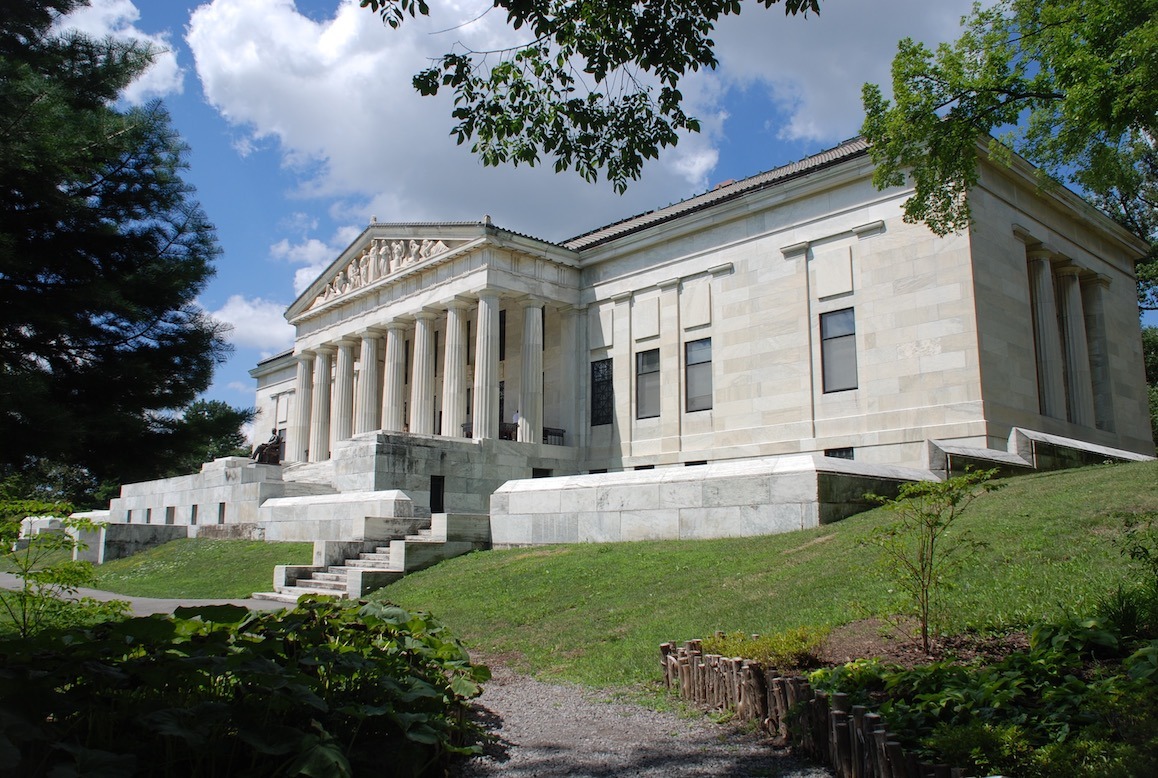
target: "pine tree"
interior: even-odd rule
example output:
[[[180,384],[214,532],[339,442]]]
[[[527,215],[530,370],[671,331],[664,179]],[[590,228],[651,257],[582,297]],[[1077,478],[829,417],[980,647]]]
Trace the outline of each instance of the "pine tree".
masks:
[[[0,472],[14,473],[46,460],[86,469],[96,480],[144,478],[164,469],[156,453],[173,449],[171,437],[183,432],[173,421],[209,384],[214,366],[227,351],[222,328],[194,303],[213,272],[212,263],[219,251],[214,230],[182,177],[186,149],[160,102],[130,108],[117,103],[120,92],[149,66],[154,52],[144,45],[56,31],[52,24],[84,0],[7,0],[0,25]]]

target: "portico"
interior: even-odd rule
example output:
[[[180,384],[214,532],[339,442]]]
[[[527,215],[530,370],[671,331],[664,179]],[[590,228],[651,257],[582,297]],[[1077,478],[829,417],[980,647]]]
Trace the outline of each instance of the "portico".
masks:
[[[544,427],[553,429],[546,443],[565,445],[564,408],[572,408],[580,401],[577,381],[563,379],[559,354],[544,359],[546,322],[556,325],[555,341],[576,341],[579,276],[574,252],[528,239],[522,241],[485,224],[395,226],[373,224],[291,307],[286,316],[297,329],[294,419],[287,431],[287,458],[292,461],[324,462],[332,458],[335,444],[374,431],[489,440],[507,438],[526,443],[544,443]],[[545,403],[544,386],[555,389]]]

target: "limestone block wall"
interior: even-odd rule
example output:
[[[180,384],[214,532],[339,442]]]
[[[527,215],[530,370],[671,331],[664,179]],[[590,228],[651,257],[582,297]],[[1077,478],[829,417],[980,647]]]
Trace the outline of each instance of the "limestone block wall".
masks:
[[[562,543],[692,539],[750,536],[794,531],[837,520],[866,507],[864,492],[892,493],[902,482],[932,478],[928,472],[869,465],[812,454],[640,471],[579,475],[505,483],[491,498],[491,537],[495,548]]]
[[[1001,447],[1014,426],[1144,454],[1153,454],[1141,353],[1134,262],[1146,249],[1122,230],[1091,210],[1075,211],[1069,202],[1077,198],[1065,191],[1042,192],[1018,180],[1018,170],[984,164],[981,185],[969,195],[975,222],[970,231],[975,269],[974,274],[982,380],[986,409],[988,446]],[[1102,332],[1107,393],[1096,424],[1077,424],[1064,417],[1048,416],[1041,411],[1035,359],[1035,337],[1026,249],[1038,245],[1049,248],[1058,264],[1071,264],[1081,269],[1084,307],[1090,306],[1092,291],[1101,297],[1101,311],[1085,310],[1091,354],[1101,348],[1093,334]],[[1100,280],[1095,291],[1090,282],[1095,273]]]
[[[257,522],[259,518],[259,506],[269,498],[284,496],[287,486],[282,480],[280,467],[254,464],[244,457],[228,457],[205,463],[200,473],[121,486],[121,495],[110,502],[109,517],[110,522],[130,524],[211,525]],[[299,492],[310,488],[295,484],[293,490]]]
[[[410,520],[413,516],[413,504],[408,496],[397,490],[387,490],[301,497],[269,498],[259,508],[259,526],[266,541],[302,541],[341,540],[358,541],[389,538],[398,533],[399,519]],[[412,522],[404,521],[408,528]]]
[[[81,545],[74,553],[74,559],[98,564],[129,556],[170,541],[187,537],[188,526],[106,524],[92,530],[72,531]]]
[[[853,448],[857,461],[924,467],[926,438],[972,439],[985,436],[969,236],[937,237],[922,225],[905,225],[900,213],[906,191],[876,192],[866,163],[783,188],[776,197],[751,196],[732,212],[720,206],[709,221],[662,225],[625,247],[590,252],[594,261],[584,278],[588,284],[588,360],[613,359],[615,423],[590,428],[589,469],[653,466]],[[836,390],[825,386],[820,317],[851,309],[854,325],[856,387]],[[686,410],[686,343],[711,338],[712,409]],[[658,415],[638,419],[636,359],[647,351],[658,351],[662,381]]]
[[[503,483],[516,479],[530,479],[537,470],[555,475],[578,472],[578,454],[573,448],[497,440],[471,440],[419,435],[403,435],[375,432],[360,435],[336,445],[333,455],[333,484],[341,491],[403,490],[414,502],[414,515],[427,516],[431,514],[432,477],[441,477],[444,490],[443,513],[487,513],[490,494]]]

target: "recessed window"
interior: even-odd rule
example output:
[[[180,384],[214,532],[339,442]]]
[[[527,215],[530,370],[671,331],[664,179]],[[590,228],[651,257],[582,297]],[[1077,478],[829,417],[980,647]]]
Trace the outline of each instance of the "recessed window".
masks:
[[[608,358],[591,362],[591,426],[612,424],[613,419],[614,406],[613,385],[612,359]]]
[[[851,447],[843,447],[841,448],[837,448],[825,449],[823,453],[826,457],[850,460],[854,460],[854,449]]]
[[[685,343],[686,397],[686,408],[688,412],[708,410],[713,407],[712,382],[712,361],[711,338],[707,338]]]
[[[854,314],[852,307],[820,315],[821,353],[823,389],[825,393],[857,389],[857,375]]]
[[[648,351],[637,353],[636,398],[636,418],[641,419],[658,417],[660,413],[660,354],[659,349],[653,349]]]

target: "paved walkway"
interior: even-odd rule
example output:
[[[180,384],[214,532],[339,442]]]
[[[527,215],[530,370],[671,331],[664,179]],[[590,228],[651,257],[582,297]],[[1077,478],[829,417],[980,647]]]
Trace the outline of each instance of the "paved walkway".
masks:
[[[77,597],[90,597],[101,601],[116,600],[129,601],[133,616],[141,616],[159,613],[171,613],[178,607],[229,603],[246,607],[252,610],[276,610],[288,607],[285,603],[256,599],[200,599],[184,598],[170,599],[134,597],[96,589],[82,588],[77,591]],[[21,585],[20,579],[10,573],[0,573],[0,588],[9,589],[19,589]]]

